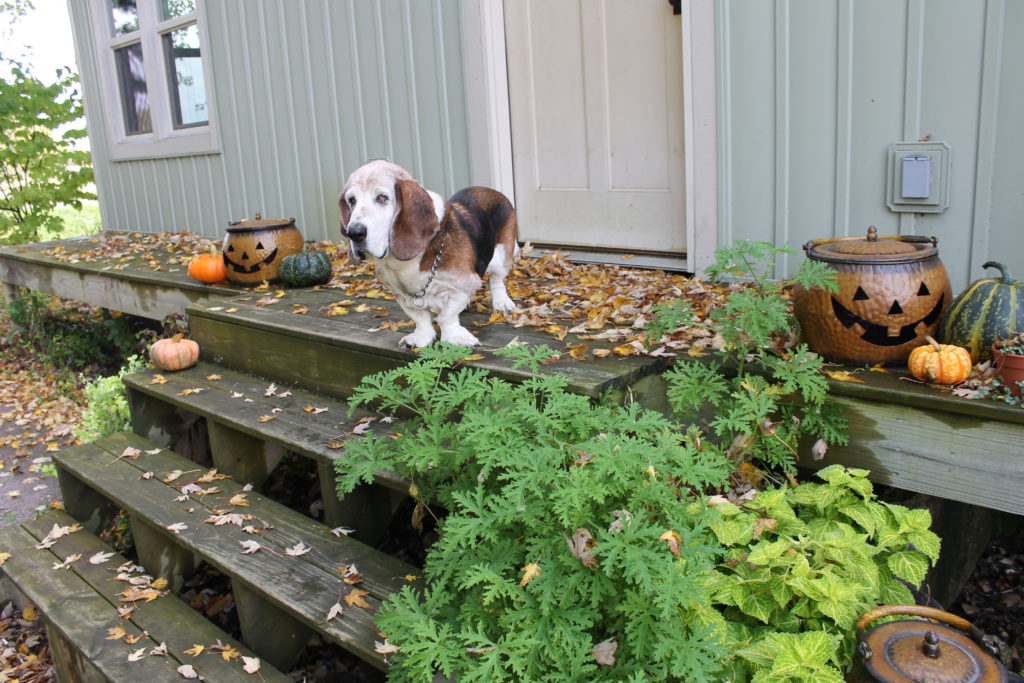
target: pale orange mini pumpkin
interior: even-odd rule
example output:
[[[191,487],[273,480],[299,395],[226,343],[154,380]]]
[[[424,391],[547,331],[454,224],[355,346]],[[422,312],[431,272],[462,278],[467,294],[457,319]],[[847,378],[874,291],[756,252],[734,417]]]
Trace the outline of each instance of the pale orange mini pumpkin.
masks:
[[[195,364],[199,356],[199,347],[197,343],[178,334],[171,338],[160,339],[151,346],[149,353],[151,361],[158,369],[166,371],[175,371],[185,369]]]
[[[918,347],[911,351],[908,360],[908,369],[915,378],[929,383],[946,384],[953,384],[967,379],[970,375],[973,365],[968,349],[959,346],[939,344],[932,336],[926,336],[927,344]]]

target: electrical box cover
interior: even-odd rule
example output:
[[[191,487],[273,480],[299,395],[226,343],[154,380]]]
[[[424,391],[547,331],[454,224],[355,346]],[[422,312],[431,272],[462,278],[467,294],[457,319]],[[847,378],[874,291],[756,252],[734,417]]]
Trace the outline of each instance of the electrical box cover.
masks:
[[[888,149],[887,194],[887,205],[893,212],[941,213],[949,207],[950,148],[947,143],[939,141],[924,142],[904,142],[891,144]]]

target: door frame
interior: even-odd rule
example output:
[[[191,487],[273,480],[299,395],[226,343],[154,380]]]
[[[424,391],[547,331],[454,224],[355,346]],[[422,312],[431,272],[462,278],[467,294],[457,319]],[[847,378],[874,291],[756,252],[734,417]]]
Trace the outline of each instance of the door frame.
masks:
[[[715,0],[681,0],[682,20],[684,185],[686,248],[685,270],[700,274],[713,260],[713,252],[718,247],[717,90],[717,53]],[[474,183],[490,186],[514,198],[512,147],[506,55],[503,0],[461,0],[463,47],[467,92],[471,176]]]

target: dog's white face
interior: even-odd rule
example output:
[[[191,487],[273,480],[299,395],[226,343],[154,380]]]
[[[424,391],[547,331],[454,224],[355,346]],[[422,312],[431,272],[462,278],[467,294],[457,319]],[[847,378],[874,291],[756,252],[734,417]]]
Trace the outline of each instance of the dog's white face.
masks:
[[[400,166],[384,160],[377,160],[368,163],[355,170],[350,176],[339,198],[342,217],[342,232],[349,238],[350,254],[356,263],[369,257],[384,258],[389,252],[391,230],[399,210],[396,194],[396,182],[400,180],[412,180],[410,174]]]

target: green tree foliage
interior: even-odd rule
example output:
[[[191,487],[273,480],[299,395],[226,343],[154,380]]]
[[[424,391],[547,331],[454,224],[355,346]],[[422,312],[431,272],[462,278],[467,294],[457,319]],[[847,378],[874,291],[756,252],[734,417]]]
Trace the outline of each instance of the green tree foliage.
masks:
[[[72,125],[83,117],[83,111],[75,73],[60,69],[55,83],[46,84],[31,74],[23,64],[4,58],[8,73],[0,77],[0,135],[5,143],[0,148],[0,245],[38,240],[41,229],[59,233],[63,221],[53,210],[62,204],[80,208],[82,200],[96,198],[87,189],[93,178],[89,151],[76,148],[75,143],[86,136],[86,129]]]

